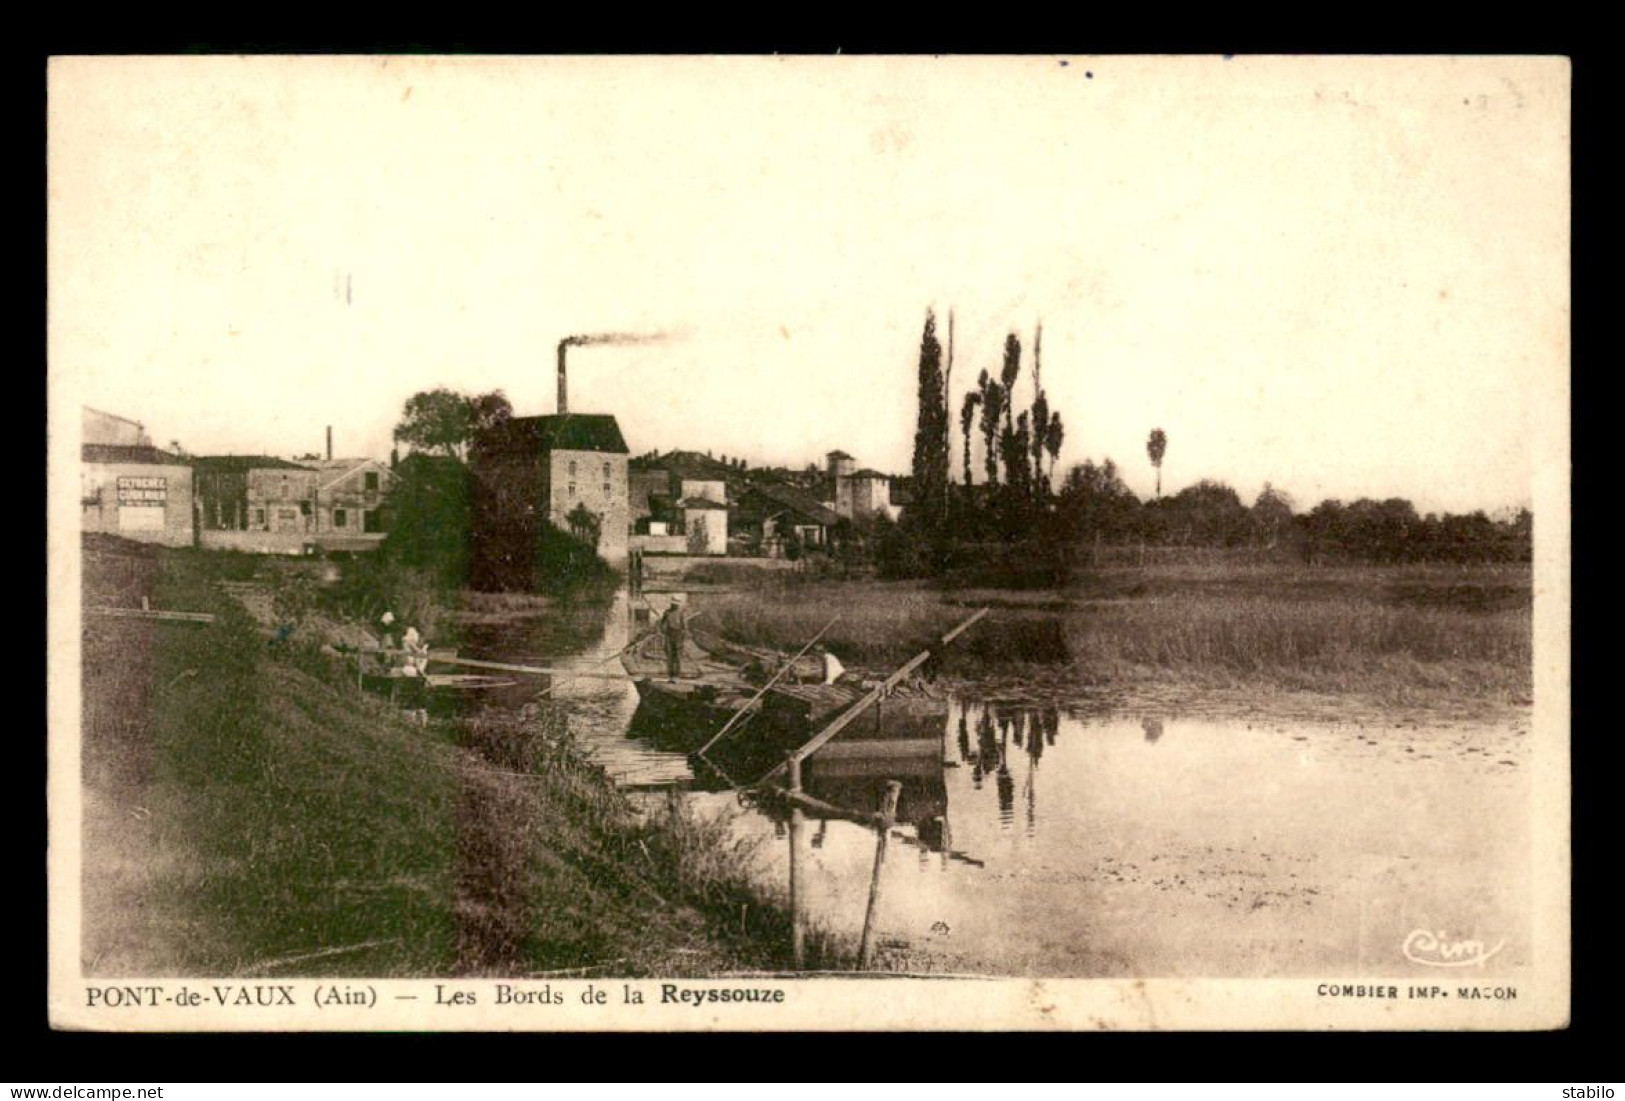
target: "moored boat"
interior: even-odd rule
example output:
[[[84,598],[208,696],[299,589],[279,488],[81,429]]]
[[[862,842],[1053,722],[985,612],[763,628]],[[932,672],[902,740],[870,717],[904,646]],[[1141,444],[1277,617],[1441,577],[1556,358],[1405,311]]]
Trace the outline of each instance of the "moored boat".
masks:
[[[779,681],[771,680],[783,667],[785,656],[715,641],[699,645],[691,632],[685,639],[680,676],[669,677],[662,639],[654,634],[626,650],[621,659],[640,696],[639,718],[634,725],[645,732],[659,727],[660,740],[692,753],[706,744],[742,710],[744,715],[710,754],[776,759],[801,744],[861,700],[873,685],[850,675],[833,684],[797,683],[798,678],[817,676],[820,667],[816,659],[803,659]],[[935,746],[929,752],[940,768],[940,741],[946,722],[948,702],[914,685],[897,691],[852,727],[844,742],[893,742],[895,755],[904,743]]]

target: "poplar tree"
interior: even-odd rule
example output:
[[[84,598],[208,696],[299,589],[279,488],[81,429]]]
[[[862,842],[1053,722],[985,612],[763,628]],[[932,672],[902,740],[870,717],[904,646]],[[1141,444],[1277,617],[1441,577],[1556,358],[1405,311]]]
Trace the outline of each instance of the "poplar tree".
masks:
[[[913,460],[915,519],[928,531],[940,525],[947,493],[949,442],[949,429],[942,358],[942,347],[937,337],[934,314],[928,310],[922,336],[918,368],[918,411]]]

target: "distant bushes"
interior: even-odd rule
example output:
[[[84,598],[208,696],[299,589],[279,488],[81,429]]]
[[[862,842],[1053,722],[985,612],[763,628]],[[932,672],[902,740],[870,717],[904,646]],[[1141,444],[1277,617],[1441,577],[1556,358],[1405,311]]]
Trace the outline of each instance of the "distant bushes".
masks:
[[[469,580],[473,587],[484,591],[540,593],[564,597],[590,594],[611,588],[618,583],[619,574],[600,558],[593,547],[545,521],[537,521],[533,530],[527,529],[482,533],[473,556]]]
[[[473,588],[490,592],[519,592],[566,596],[590,593],[615,584],[618,574],[597,556],[594,533],[581,528],[581,537],[542,520],[475,527],[475,483],[467,466],[454,458],[413,454],[399,464],[397,484],[391,495],[392,527],[381,548],[382,557],[398,567],[415,572],[441,589]]]

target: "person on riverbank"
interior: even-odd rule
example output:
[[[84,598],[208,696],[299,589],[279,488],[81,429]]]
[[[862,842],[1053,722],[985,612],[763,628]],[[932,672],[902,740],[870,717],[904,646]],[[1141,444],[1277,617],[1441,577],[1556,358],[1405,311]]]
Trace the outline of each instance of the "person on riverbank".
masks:
[[[664,643],[668,672],[668,679],[673,682],[681,676],[681,656],[686,635],[685,602],[683,594],[676,594],[660,619],[659,626]]]
[[[429,657],[429,646],[414,626],[409,625],[403,635],[402,645],[406,653],[405,661],[407,666],[414,668],[421,674],[426,674]]]
[[[835,685],[846,672],[844,667],[837,657],[821,644],[816,649],[821,662],[822,685]]]

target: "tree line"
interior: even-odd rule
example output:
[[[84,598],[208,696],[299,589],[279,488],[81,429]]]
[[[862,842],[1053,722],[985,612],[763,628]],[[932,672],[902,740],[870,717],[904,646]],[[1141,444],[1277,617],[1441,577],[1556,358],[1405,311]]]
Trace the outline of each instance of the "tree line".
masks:
[[[1298,512],[1290,495],[1267,483],[1249,506],[1230,485],[1206,478],[1171,495],[1144,502],[1124,484],[1115,463],[1108,459],[1099,464],[1089,460],[1070,468],[1057,494],[1053,533],[1071,543],[1167,547],[1258,548],[1311,562],[1346,561],[1393,564],[1412,562],[1526,562],[1531,560],[1533,517],[1526,508],[1506,518],[1491,518],[1481,510],[1466,514],[1420,513],[1408,499],[1324,500],[1307,511]]]
[[[1249,506],[1224,482],[1205,478],[1165,498],[1161,470],[1171,442],[1162,427],[1149,431],[1145,453],[1156,473],[1156,496],[1145,502],[1129,489],[1112,459],[1074,464],[1056,486],[1055,475],[1067,434],[1060,411],[1052,407],[1042,383],[1042,326],[1036,328],[1032,346],[1030,404],[1022,410],[1016,392],[1023,379],[1023,344],[1015,332],[1007,335],[997,369],[983,369],[957,401],[952,394],[953,314],[949,312],[947,353],[938,339],[934,312],[927,310],[918,359],[918,412],[912,469],[913,499],[896,527],[880,523],[875,555],[883,573],[893,576],[919,576],[977,569],[992,560],[1023,563],[1037,580],[1057,578],[1082,546],[1258,548],[1313,562],[1340,560],[1381,563],[1530,561],[1533,518],[1526,509],[1508,518],[1493,519],[1481,511],[1465,514],[1420,513],[1408,499],[1325,501],[1300,513],[1290,496],[1268,483]],[[961,459],[962,485],[950,477],[955,450]],[[953,411],[957,410],[958,439],[952,439]],[[974,451],[979,441],[982,460],[978,471]]]
[[[1041,326],[1035,332],[1030,373],[1032,397],[1027,409],[1020,408],[1017,390],[1023,371],[1023,345],[1017,333],[1008,333],[997,369],[983,368],[956,402],[951,387],[953,365],[953,315],[948,314],[949,339],[945,357],[932,310],[925,317],[918,368],[919,409],[912,467],[913,502],[903,515],[903,535],[916,542],[927,571],[945,567],[958,545],[985,539],[1013,539],[1032,528],[1051,507],[1053,472],[1066,436],[1062,413],[1052,407],[1042,383]],[[950,474],[956,442],[963,452],[963,484],[955,484]],[[982,447],[981,481],[973,457],[973,445],[979,437]],[[957,406],[959,441],[952,439],[953,410]]]

